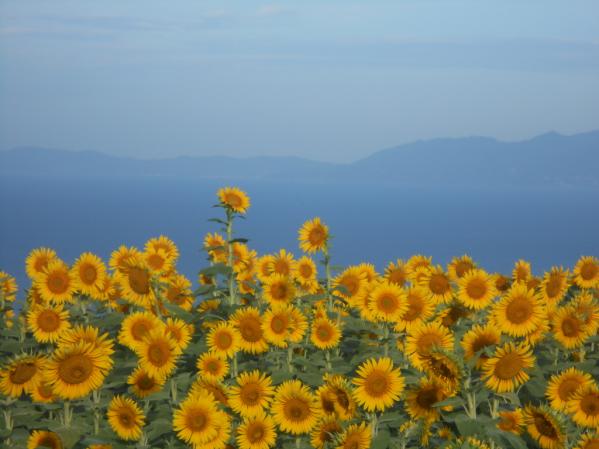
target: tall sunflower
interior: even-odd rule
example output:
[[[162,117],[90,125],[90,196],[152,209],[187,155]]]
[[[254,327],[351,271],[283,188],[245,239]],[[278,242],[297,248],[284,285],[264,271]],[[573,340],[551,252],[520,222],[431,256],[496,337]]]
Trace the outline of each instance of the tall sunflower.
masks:
[[[454,257],[447,267],[450,278],[455,282],[456,282],[464,276],[471,270],[476,268],[476,264],[471,257],[467,255],[464,255],[460,257]]]
[[[239,374],[236,379],[237,385],[230,388],[229,401],[230,407],[236,412],[245,417],[249,417],[257,415],[269,406],[274,392],[272,385],[272,381],[270,376],[257,370],[249,372],[244,372]]]
[[[516,344],[509,342],[497,348],[494,355],[484,362],[483,369],[483,377],[488,388],[499,393],[513,391],[519,386],[526,382],[529,378],[527,370],[534,366],[535,358],[529,346],[525,344]]]
[[[536,441],[542,449],[560,449],[565,447],[566,435],[564,426],[550,409],[544,406],[539,406],[527,405],[524,409],[523,414],[525,425],[530,436]]]
[[[263,297],[270,305],[281,304],[285,304],[291,302],[295,296],[295,287],[292,281],[292,279],[286,276],[278,274],[273,274],[263,282]]]
[[[217,195],[221,204],[227,208],[237,213],[241,214],[245,214],[250,206],[250,200],[248,196],[245,192],[240,189],[236,187],[225,187],[218,190]]]
[[[529,289],[524,283],[516,283],[511,288],[507,294],[493,307],[493,318],[501,330],[503,332],[511,336],[520,337],[531,333],[541,325],[543,321],[547,319],[545,305],[534,290]]]
[[[145,423],[145,417],[142,411],[135,401],[121,395],[116,395],[111,401],[107,410],[107,418],[111,427],[118,436],[122,439],[135,441],[139,440],[142,434],[142,430]]]
[[[230,321],[238,330],[241,338],[239,340],[239,348],[243,351],[252,354],[260,354],[268,350],[268,344],[264,338],[264,333],[262,329],[262,318],[258,309],[254,307],[246,307],[242,309],[239,309],[231,316]]]
[[[565,411],[569,400],[573,397],[574,393],[580,388],[592,385],[593,381],[591,375],[574,367],[570,367],[564,371],[551,377],[548,382],[546,392],[546,396],[549,400],[552,408],[558,411]]]
[[[75,283],[67,265],[61,261],[56,259],[49,262],[43,272],[34,279],[34,284],[45,301],[52,301],[58,304],[72,301],[72,296],[75,291]]]
[[[53,249],[41,247],[43,248],[36,248],[30,252],[26,259],[26,272],[30,279],[35,280],[38,276],[42,275],[49,263],[58,260],[58,257],[56,253]]]
[[[368,283],[366,275],[357,267],[348,267],[335,278],[333,279],[332,286],[335,287],[340,287],[335,293],[348,301],[351,305],[355,307],[359,304],[361,299],[366,296],[367,292],[366,288]]]
[[[486,308],[492,301],[497,294],[493,278],[483,270],[477,269],[472,269],[458,279],[458,298],[460,302],[471,309],[480,310]]]
[[[299,230],[299,236],[300,248],[307,253],[314,253],[318,251],[325,251],[329,237],[329,231],[327,226],[321,221],[319,217],[314,218],[314,219],[306,221]]]
[[[29,328],[33,333],[34,337],[39,343],[56,342],[62,334],[71,327],[69,320],[69,314],[67,310],[64,310],[62,305],[50,306],[52,305],[38,305],[31,308],[27,314],[27,323]]]
[[[575,283],[582,288],[596,288],[599,284],[599,261],[596,257],[584,256],[579,259],[575,266],[573,274]]]
[[[397,261],[389,263],[386,268],[384,276],[387,281],[397,285],[403,287],[407,284],[408,280],[408,269],[404,261],[398,258]]]
[[[163,235],[149,239],[145,244],[144,247],[145,252],[157,251],[162,250],[167,254],[169,261],[174,262],[179,256],[179,251],[175,243],[169,238]]]
[[[112,367],[113,360],[100,349],[89,343],[82,342],[75,345],[61,347],[56,349],[47,363],[44,370],[44,376],[50,383],[56,394],[65,399],[76,399],[87,395],[93,390],[100,388],[106,376]]]
[[[555,306],[562,300],[569,287],[569,275],[568,270],[565,270],[561,267],[552,267],[550,271],[544,274],[540,289],[542,297],[546,302],[549,305]]]
[[[333,348],[337,346],[341,340],[341,331],[335,322],[332,321],[327,318],[318,318],[312,324],[312,329],[310,337],[312,343],[318,348],[324,350]]]
[[[243,422],[237,429],[237,435],[236,439],[239,449],[267,449],[275,445],[277,433],[276,433],[274,420],[264,412],[260,412],[252,417],[245,418]]]
[[[352,382],[356,385],[354,392],[354,396],[357,402],[365,409],[370,412],[375,411],[383,411],[388,408],[392,407],[395,402],[398,401],[404,388],[404,380],[398,367],[393,369],[393,363],[391,359],[387,357],[377,359],[369,359],[360,365],[356,371],[357,376]]]
[[[438,265],[429,269],[420,282],[421,286],[426,289],[429,296],[434,303],[439,304],[448,303],[452,297],[452,288],[449,276],[444,272],[442,267]]]
[[[302,256],[297,262],[295,276],[295,280],[303,291],[312,294],[316,293],[319,287],[317,275],[318,276],[316,264],[312,259],[306,256]]]
[[[512,274],[512,278],[515,283],[519,283],[521,282],[526,283],[532,276],[531,264],[526,261],[521,259],[516,262],[513,269]]]
[[[74,280],[75,288],[82,293],[95,297],[97,297],[104,283],[106,276],[106,268],[103,261],[98,256],[88,252],[81,254],[74,264],[71,269],[71,276]]]
[[[276,392],[271,408],[271,412],[276,423],[282,431],[297,435],[309,433],[317,423],[321,413],[316,399],[314,395],[307,386],[302,384],[300,380],[288,380],[278,386]]]

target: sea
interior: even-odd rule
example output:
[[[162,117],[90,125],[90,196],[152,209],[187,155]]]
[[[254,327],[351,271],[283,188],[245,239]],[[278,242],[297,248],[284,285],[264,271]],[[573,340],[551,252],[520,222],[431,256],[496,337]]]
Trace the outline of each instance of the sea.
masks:
[[[3,176],[0,181],[0,269],[15,276],[21,289],[29,287],[24,268],[25,257],[33,248],[52,247],[64,261],[71,263],[83,252],[90,251],[108,260],[112,251],[121,245],[142,247],[149,238],[161,235],[169,236],[180,249],[179,270],[195,282],[199,270],[207,266],[206,255],[202,250],[203,237],[208,232],[219,231],[220,225],[208,219],[223,217],[223,209],[215,207],[218,187],[236,185],[247,191],[251,199],[251,206],[245,218],[237,220],[234,228],[235,236],[249,239],[248,245],[260,254],[271,253],[283,248],[301,256],[297,240],[298,230],[304,221],[318,216],[329,226],[332,237],[332,260],[337,269],[352,263],[370,262],[381,272],[389,262],[419,254],[432,256],[434,263],[446,265],[453,257],[468,254],[483,268],[491,272],[509,273],[518,259],[531,261],[534,273],[539,275],[553,266],[573,267],[581,255],[599,255],[599,191],[568,188],[538,189],[462,189],[433,186],[427,189],[415,189],[369,184],[314,184],[279,181],[207,179],[185,179],[139,176],[124,178]]]

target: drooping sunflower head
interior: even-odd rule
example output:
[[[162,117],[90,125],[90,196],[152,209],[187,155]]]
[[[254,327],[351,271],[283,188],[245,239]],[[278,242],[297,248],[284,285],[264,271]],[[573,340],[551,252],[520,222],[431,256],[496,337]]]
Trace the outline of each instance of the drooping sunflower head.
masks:
[[[504,297],[497,303],[493,306],[493,317],[502,332],[512,336],[518,337],[525,336],[536,330],[543,320],[547,320],[545,304],[534,290],[530,289],[523,283],[515,283]]]
[[[405,403],[406,410],[413,419],[423,419],[430,422],[434,421],[440,416],[440,409],[434,405],[450,397],[450,393],[444,384],[443,385],[439,380],[423,377],[418,384],[413,386],[408,390]]]
[[[44,377],[51,385],[55,393],[63,399],[75,399],[80,398],[99,388],[113,365],[113,360],[99,348],[89,343],[81,342],[74,345],[58,347],[44,367]]]
[[[338,325],[333,321],[327,318],[318,318],[312,324],[311,341],[318,349],[330,349],[336,347],[341,340],[341,331]]]
[[[207,233],[204,238],[203,245],[205,250],[207,251],[211,261],[216,263],[218,262],[225,263],[227,259],[226,246],[226,242],[224,237],[220,234],[215,232],[216,233]]]
[[[58,398],[53,389],[51,385],[47,380],[43,380],[42,382],[30,391],[30,395],[33,402],[38,403],[51,403],[56,402]]]
[[[407,337],[405,350],[413,366],[420,370],[424,369],[424,358],[428,356],[433,349],[437,349],[450,351],[453,350],[454,341],[454,337],[450,330],[437,322],[431,322],[412,328]]]
[[[397,322],[408,309],[406,293],[402,288],[395,284],[385,281],[377,284],[370,292],[370,299],[368,305],[372,314],[378,321],[389,322]]]
[[[524,417],[521,409],[516,409],[512,411],[503,411],[499,412],[499,417],[500,419],[497,425],[498,428],[506,432],[510,432],[517,435],[520,435],[524,426]]]
[[[71,269],[71,274],[76,290],[88,295],[95,297],[99,296],[100,290],[103,286],[106,275],[106,268],[103,261],[96,255],[89,252],[87,252],[80,255]]]
[[[327,444],[331,444],[342,430],[341,424],[339,422],[335,417],[325,417],[315,426],[311,433],[310,441],[313,447],[319,449],[324,449]]]
[[[479,352],[485,348],[490,348],[500,343],[501,334],[493,325],[489,323],[485,325],[475,325],[468,331],[464,335],[462,339],[461,344],[464,350],[464,355],[466,360],[470,360],[476,357]],[[476,367],[481,368],[488,357],[484,353],[480,353],[476,362]]]
[[[218,190],[217,195],[221,204],[221,205],[234,212],[241,214],[245,214],[247,210],[250,206],[250,200],[248,196],[245,192],[240,189],[236,187],[225,187]]]
[[[476,268],[476,265],[474,261],[469,255],[464,255],[460,257],[454,257],[447,267],[448,273],[451,279],[456,282],[464,276],[471,270]]]
[[[41,343],[56,342],[63,333],[71,327],[69,320],[69,314],[67,310],[64,310],[62,304],[54,306],[48,305],[39,305],[31,307],[27,315],[27,323],[29,328],[33,333],[35,339]]]
[[[586,427],[597,428],[599,427],[599,389],[595,384],[583,386],[575,391],[568,401],[566,407],[569,414],[571,414],[573,421],[580,426]]]
[[[449,275],[444,272],[441,266],[438,265],[434,267],[430,267],[428,271],[419,283],[427,292],[432,301],[437,304],[441,304],[449,302],[452,297],[452,289]]]
[[[555,449],[564,447],[566,435],[564,426],[557,417],[555,413],[545,406],[539,406],[527,405],[523,411],[524,422],[528,433],[534,440],[538,442],[539,446],[544,449]]]
[[[344,420],[352,419],[355,415],[356,411],[356,403],[352,387],[347,379],[340,375],[325,375],[325,384],[320,387],[317,393],[320,400],[322,412],[326,415],[334,415],[337,419]]]
[[[512,276],[513,282],[518,283],[523,282],[521,283],[526,283],[530,279],[532,275],[531,264],[526,261],[521,259],[515,263],[514,268],[512,272]]]
[[[238,330],[240,335],[239,346],[242,351],[252,354],[257,354],[265,352],[268,348],[268,344],[264,337],[264,333],[262,329],[262,318],[258,309],[254,307],[245,307],[236,311],[231,317],[230,321]]]
[[[44,273],[44,271],[50,262],[58,260],[56,252],[52,249],[43,247],[32,250],[27,257],[26,262],[26,272],[31,280],[35,280],[39,276]]]
[[[423,357],[424,371],[430,376],[428,377],[436,378],[450,386],[452,390],[456,390],[459,385],[464,373],[464,370],[461,361],[454,355],[452,353],[434,348],[427,356]]]
[[[591,375],[574,367],[571,367],[558,374],[553,375],[548,382],[546,392],[546,396],[549,400],[552,408],[558,411],[565,411],[568,402],[579,388],[588,386],[594,384]]]
[[[337,449],[367,449],[371,446],[372,430],[370,423],[361,422],[360,424],[352,424],[345,429],[345,431],[338,436],[337,443]]]
[[[352,380],[355,385],[354,396],[357,402],[365,409],[370,412],[375,411],[383,411],[388,408],[392,407],[395,402],[398,401],[404,388],[404,380],[398,367],[393,369],[393,363],[391,359],[387,357],[377,359],[370,359],[360,365],[356,371],[357,377]]]
[[[241,425],[237,428],[237,435],[236,439],[239,449],[267,449],[274,446],[277,434],[275,427],[275,423],[272,417],[262,411],[251,417],[246,417]]]
[[[207,379],[197,378],[191,387],[188,396],[197,395],[202,396],[209,395],[218,403],[226,407],[230,406],[229,405],[230,388],[227,385],[221,382]]]
[[[35,278],[34,283],[43,298],[46,302],[52,301],[57,304],[68,302],[72,302],[72,296],[75,291],[75,283],[68,266],[62,261],[58,259],[54,259],[48,263],[41,274]]]
[[[57,433],[51,431],[39,430],[33,430],[30,435],[27,442],[27,449],[63,449],[63,445],[62,441],[60,437]]]
[[[43,383],[43,368],[46,362],[46,358],[42,356],[20,355],[11,360],[4,369],[0,370],[0,391],[5,395],[17,398],[21,396],[23,392],[31,392]]]
[[[196,365],[199,375],[209,380],[221,380],[228,374],[229,366],[227,360],[215,353],[207,352],[199,356]]]
[[[16,299],[16,295],[18,288],[15,278],[4,271],[0,271],[0,297],[4,299],[4,301],[9,302],[14,302]]]
[[[493,278],[483,270],[479,269],[472,269],[458,279],[458,300],[467,307],[477,310],[483,309],[489,305],[497,294]]]
[[[179,274],[169,276],[166,280],[166,288],[164,292],[164,295],[169,302],[178,306],[187,311],[191,311],[194,302],[194,298],[191,289],[191,283],[189,279],[183,275]]]
[[[165,382],[165,378],[157,378],[151,375],[141,367],[137,367],[129,377],[126,382],[130,385],[133,392],[138,398],[145,398],[154,393],[161,391]]]
[[[300,380],[289,380],[278,386],[271,407],[271,412],[276,423],[282,431],[297,435],[309,433],[317,423],[321,415],[317,399],[307,386],[302,384]]]
[[[575,266],[573,274],[575,283],[582,288],[596,288],[599,284],[599,261],[596,257],[586,256],[582,256],[578,261]]]
[[[142,430],[145,423],[145,417],[142,411],[135,401],[121,395],[116,395],[111,401],[107,410],[107,416],[109,424],[115,433],[122,439],[135,441],[139,440],[142,434]]]
[[[233,410],[243,416],[254,416],[268,407],[274,393],[270,376],[257,370],[250,372],[245,372],[238,375],[236,379],[237,385],[230,388],[229,403]]]
[[[504,293],[508,291],[511,285],[511,279],[508,277],[500,273],[494,273],[493,278],[496,290],[500,293]]]
[[[509,342],[497,348],[494,355],[484,362],[483,369],[483,375],[487,387],[499,393],[513,391],[519,386],[526,382],[529,378],[528,370],[534,366],[535,358],[529,346],[525,344],[517,344]]]
[[[313,253],[319,251],[325,251],[329,237],[329,233],[328,226],[321,221],[319,217],[314,218],[314,219],[306,221],[299,230],[299,236],[300,248],[307,253]]]

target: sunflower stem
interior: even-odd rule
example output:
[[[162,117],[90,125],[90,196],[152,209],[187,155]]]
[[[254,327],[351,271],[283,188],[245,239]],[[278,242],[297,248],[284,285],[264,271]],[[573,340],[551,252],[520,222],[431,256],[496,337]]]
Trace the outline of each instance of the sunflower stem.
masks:
[[[326,370],[327,372],[331,372],[332,371],[331,356],[331,352],[330,350],[326,350],[325,352]]]
[[[71,427],[72,417],[72,412],[71,405],[69,400],[65,400],[64,402],[63,417],[63,421],[64,427],[68,429],[69,428]]]
[[[94,435],[99,435],[101,417],[100,410],[100,390],[94,390],[92,393],[92,400],[94,407]]]
[[[325,269],[326,292],[327,298],[328,312],[331,313],[333,312],[333,300],[331,292],[331,278],[330,257],[328,243],[323,250]]]
[[[236,378],[238,375],[238,353],[236,352],[233,358],[233,378]]]
[[[235,285],[234,280],[235,280],[233,268],[233,244],[231,241],[233,238],[233,232],[232,228],[233,222],[233,212],[228,208],[226,209],[227,221],[226,229],[227,237],[227,264],[230,269],[229,278],[228,280],[229,298],[230,305],[235,305],[236,303]]]
[[[293,373],[293,367],[292,362],[293,354],[293,350],[290,344],[287,349],[287,369],[289,374]]]
[[[388,358],[389,352],[389,330],[388,323],[385,322],[383,325],[384,335],[384,356]]]
[[[174,406],[177,402],[177,385],[176,380],[172,377],[171,376],[170,383],[170,388],[171,404]]]

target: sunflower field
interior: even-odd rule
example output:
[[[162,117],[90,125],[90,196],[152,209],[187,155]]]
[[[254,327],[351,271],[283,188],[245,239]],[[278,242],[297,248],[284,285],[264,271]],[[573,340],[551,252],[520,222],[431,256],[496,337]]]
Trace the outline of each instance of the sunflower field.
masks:
[[[235,231],[235,221],[244,218],[251,202],[245,191],[228,186],[217,192],[219,217],[210,220],[216,229],[202,240],[207,261],[195,284],[177,271],[178,247],[165,236],[150,239],[143,249],[121,245],[106,262],[92,253],[83,253],[70,267],[50,248],[33,249],[25,263],[31,284],[20,299],[14,277],[0,271],[0,396],[1,447],[36,449],[181,448],[214,449],[317,448],[321,449],[448,448],[492,448],[599,449],[599,325],[599,259],[584,256],[570,269],[555,267],[537,278],[526,261],[517,261],[511,274],[488,273],[468,256],[455,257],[446,268],[421,255],[389,263],[383,274],[369,264],[335,268],[329,229],[318,217],[308,221],[298,230],[300,257],[285,249],[273,254],[258,255]]]

